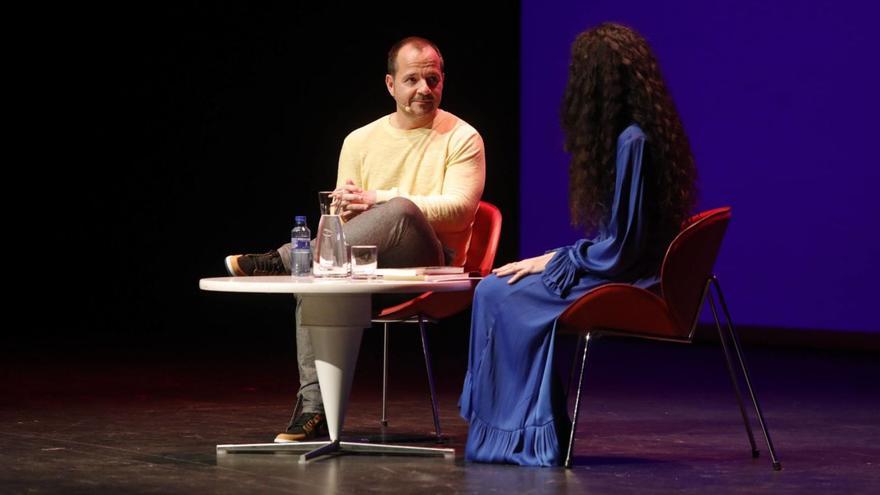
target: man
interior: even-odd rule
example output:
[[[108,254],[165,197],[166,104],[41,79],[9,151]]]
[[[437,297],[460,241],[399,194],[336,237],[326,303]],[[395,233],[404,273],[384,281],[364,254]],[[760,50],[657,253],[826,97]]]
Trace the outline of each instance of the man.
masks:
[[[436,45],[425,38],[409,37],[398,42],[389,50],[385,83],[395,102],[394,112],[352,132],[345,139],[340,154],[335,196],[344,222],[344,232],[349,245],[378,245],[380,265],[386,267],[445,265],[464,265],[474,217],[484,187],[485,161],[482,139],[477,131],[461,119],[439,108],[445,80],[443,58]],[[301,302],[297,299],[297,342],[300,382],[297,405],[286,431],[277,435],[275,442],[303,441],[326,434],[326,424],[308,328],[300,326]],[[265,254],[228,256],[226,260],[227,270],[234,275],[265,275],[290,273],[289,244]]]

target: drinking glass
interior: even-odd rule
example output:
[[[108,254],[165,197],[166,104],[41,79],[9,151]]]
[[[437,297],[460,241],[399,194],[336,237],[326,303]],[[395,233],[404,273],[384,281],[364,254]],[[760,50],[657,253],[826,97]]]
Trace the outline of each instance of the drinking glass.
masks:
[[[377,258],[378,250],[376,245],[358,245],[351,247],[351,266],[352,278],[357,279],[371,279],[376,277],[377,269]]]

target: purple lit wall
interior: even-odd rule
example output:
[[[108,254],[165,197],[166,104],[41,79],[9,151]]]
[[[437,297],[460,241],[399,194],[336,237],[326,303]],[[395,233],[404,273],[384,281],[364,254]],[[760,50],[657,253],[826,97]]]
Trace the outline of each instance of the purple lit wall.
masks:
[[[877,314],[880,274],[880,208],[877,201],[880,167],[877,145],[880,118],[878,65],[880,46],[876,25],[880,10],[873,2],[814,2],[742,0],[732,1],[584,1],[552,2],[524,0],[522,4],[521,127],[521,255],[531,256],[581,237],[569,227],[567,212],[567,156],[563,153],[558,111],[566,78],[571,43],[578,32],[609,19],[637,28],[654,47],[692,143],[700,175],[701,210],[731,204],[734,216],[716,267],[736,323],[757,326],[880,332]]]

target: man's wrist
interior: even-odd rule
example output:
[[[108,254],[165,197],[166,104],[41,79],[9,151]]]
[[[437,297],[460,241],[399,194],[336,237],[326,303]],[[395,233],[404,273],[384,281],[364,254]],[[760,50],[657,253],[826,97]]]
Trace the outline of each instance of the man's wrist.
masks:
[[[384,190],[374,190],[375,196],[375,203],[383,203],[388,201],[393,198],[398,196],[398,191],[397,187],[392,189]]]

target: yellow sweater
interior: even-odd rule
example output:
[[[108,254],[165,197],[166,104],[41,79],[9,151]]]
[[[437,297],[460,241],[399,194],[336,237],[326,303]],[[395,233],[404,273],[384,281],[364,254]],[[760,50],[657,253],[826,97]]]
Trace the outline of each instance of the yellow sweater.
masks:
[[[450,113],[439,110],[430,128],[403,130],[391,127],[389,114],[350,133],[344,141],[340,155],[337,179],[337,188],[349,179],[365,190],[376,190],[378,202],[384,202],[396,197],[404,197],[414,202],[425,215],[442,243],[455,251],[454,265],[463,266],[470,239],[474,216],[484,187],[485,177],[485,159],[482,140],[478,132],[467,123]]]

